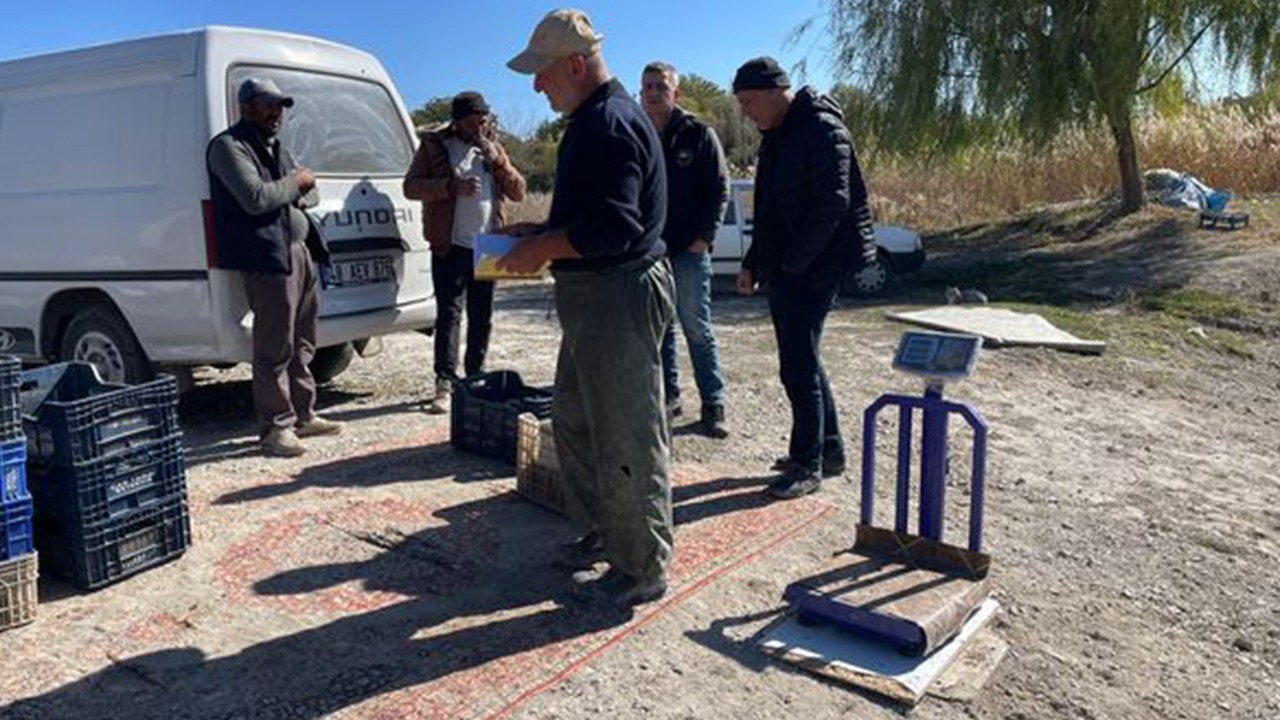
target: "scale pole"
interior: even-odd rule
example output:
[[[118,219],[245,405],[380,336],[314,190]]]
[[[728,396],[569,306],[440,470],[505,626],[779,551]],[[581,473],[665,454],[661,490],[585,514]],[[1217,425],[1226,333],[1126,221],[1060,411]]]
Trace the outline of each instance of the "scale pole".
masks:
[[[919,503],[919,532],[921,536],[938,542],[942,542],[945,502],[947,450],[949,409],[942,397],[942,384],[931,382],[927,388],[923,402],[923,411],[921,451],[921,495]]]

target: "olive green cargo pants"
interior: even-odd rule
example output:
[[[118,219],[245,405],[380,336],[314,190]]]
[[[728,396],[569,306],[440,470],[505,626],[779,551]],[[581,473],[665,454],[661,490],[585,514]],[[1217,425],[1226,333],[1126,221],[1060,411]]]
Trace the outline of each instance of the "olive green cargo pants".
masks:
[[[563,332],[557,364],[553,412],[553,429],[570,518],[580,532],[598,531],[603,539],[606,557],[613,568],[645,582],[664,576],[673,556],[673,527],[669,473],[670,432],[664,408],[660,351],[662,336],[674,313],[674,284],[667,261],[638,260],[604,271],[555,271],[556,306]]]

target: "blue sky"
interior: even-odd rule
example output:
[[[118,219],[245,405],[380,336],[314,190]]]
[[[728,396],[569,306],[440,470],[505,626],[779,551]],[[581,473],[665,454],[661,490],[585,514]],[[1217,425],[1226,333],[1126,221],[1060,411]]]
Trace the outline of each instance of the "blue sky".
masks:
[[[545,2],[476,0],[418,2],[312,0],[284,3],[267,0],[66,0],[27,2],[8,1],[0,27],[0,61],[69,48],[215,24],[255,27],[313,35],[360,48],[376,55],[388,69],[410,109],[430,98],[472,88],[483,92],[508,127],[524,133],[552,115],[543,98],[532,91],[530,78],[507,71],[504,63],[522,48],[538,19],[558,5]],[[823,0],[792,0],[772,4],[766,12],[759,4],[737,0],[651,0],[647,2],[583,0],[571,5],[587,11],[597,28],[606,34],[605,56],[614,73],[634,92],[644,63],[660,58],[726,86],[740,62],[760,54],[774,55],[788,67],[807,58],[808,80],[825,90],[830,84],[827,60],[817,36],[797,47],[787,47],[786,38],[795,26],[824,12]]]

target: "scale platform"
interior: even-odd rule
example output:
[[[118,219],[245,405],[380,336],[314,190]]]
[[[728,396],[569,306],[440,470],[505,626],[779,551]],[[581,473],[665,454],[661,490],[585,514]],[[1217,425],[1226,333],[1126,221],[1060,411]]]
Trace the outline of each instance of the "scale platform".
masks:
[[[987,624],[1000,611],[997,601],[991,598],[974,612],[957,637],[926,657],[906,656],[877,642],[821,625],[801,624],[794,614],[787,614],[761,632],[757,641],[763,652],[779,660],[835,681],[870,691],[910,706],[918,704],[928,695],[966,703],[978,697],[1007,652],[1009,647]]]
[[[991,596],[987,578],[990,556],[888,529],[859,525],[854,549],[834,557],[818,574],[792,583],[785,589],[784,598],[796,611],[799,621],[829,625],[890,646],[905,655],[925,656],[957,635],[971,616]]]

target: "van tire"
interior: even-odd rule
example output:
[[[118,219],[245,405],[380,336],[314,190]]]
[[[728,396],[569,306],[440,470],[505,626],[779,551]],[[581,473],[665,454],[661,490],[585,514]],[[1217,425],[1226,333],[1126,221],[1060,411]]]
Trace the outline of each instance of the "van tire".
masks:
[[[309,366],[314,379],[317,384],[324,384],[330,382],[348,368],[354,357],[355,351],[352,343],[345,343],[340,345],[318,348]]]
[[[90,362],[96,366],[101,377],[106,382],[136,384],[149,381],[154,377],[154,369],[125,319],[113,308],[95,303],[77,311],[68,323],[60,339],[58,357],[64,361]]]
[[[892,267],[886,253],[882,250],[877,252],[875,260],[857,271],[849,274],[842,286],[842,292],[846,295],[856,297],[868,297],[878,294],[888,286],[893,277]]]

